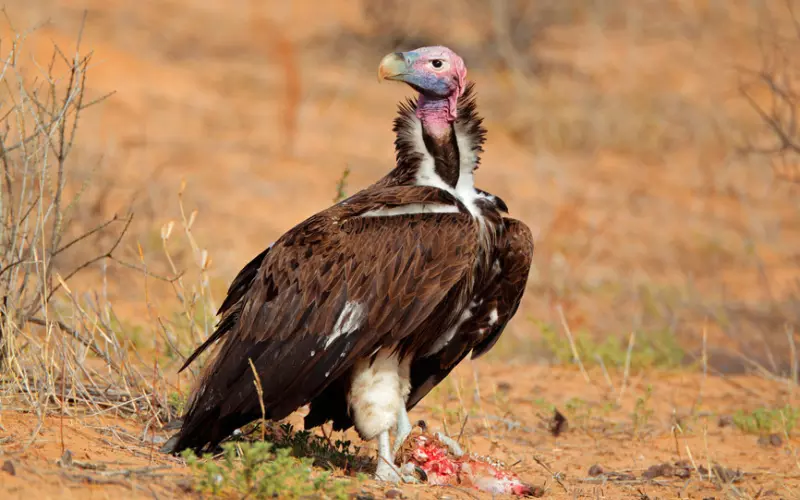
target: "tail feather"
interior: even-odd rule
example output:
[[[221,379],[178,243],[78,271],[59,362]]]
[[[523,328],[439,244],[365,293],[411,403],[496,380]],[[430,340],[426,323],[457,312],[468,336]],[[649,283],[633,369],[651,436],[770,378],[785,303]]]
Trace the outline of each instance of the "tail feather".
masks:
[[[248,413],[229,415],[225,417],[219,418],[219,408],[211,410],[186,421],[180,431],[174,435],[162,446],[161,451],[168,454],[177,454],[187,449],[199,454],[205,451],[212,451],[225,439],[233,434],[235,430],[261,416]]]
[[[205,449],[212,449],[241,426],[259,417],[246,411],[239,414],[220,416],[219,403],[225,399],[222,394],[209,388],[210,392],[203,395],[204,407],[200,407],[195,399],[197,394],[192,395],[187,413],[180,419],[169,423],[168,428],[180,427],[180,431],[169,439],[161,448],[162,453],[175,454],[189,448],[198,453]],[[244,296],[256,278],[261,264],[270,250],[270,246],[249,262],[239,273],[230,285],[227,296],[217,313],[222,317],[213,334],[189,356],[179,370],[179,373],[189,366],[198,356],[229,333],[236,327],[243,305]]]
[[[162,453],[169,454],[173,454],[177,453],[177,447],[179,439],[179,433],[176,434],[169,438],[163,446],[158,450]]]

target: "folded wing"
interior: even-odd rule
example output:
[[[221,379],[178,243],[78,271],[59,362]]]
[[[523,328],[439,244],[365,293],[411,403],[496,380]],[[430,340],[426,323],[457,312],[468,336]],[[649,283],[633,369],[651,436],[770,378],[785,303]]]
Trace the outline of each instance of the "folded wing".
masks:
[[[417,358],[411,366],[411,378],[412,388],[407,404],[408,409],[413,408],[427,393],[447,376],[453,368],[469,354],[474,359],[488,352],[494,345],[517,310],[526,286],[533,255],[534,244],[531,232],[525,224],[515,219],[503,218],[504,228],[502,239],[498,243],[492,271],[485,282],[477,286],[473,291],[469,316],[460,325],[450,341],[434,354]]]
[[[391,209],[386,212],[377,196],[357,198],[312,217],[287,233],[239,274],[224,305],[220,328],[211,338],[222,339],[217,354],[201,374],[201,382],[192,397],[173,451],[215,444],[242,425],[262,416],[251,363],[255,366],[263,393],[266,418],[280,419],[311,400],[333,382],[346,375],[356,360],[367,358],[380,348],[391,347],[407,352],[423,349],[432,341],[423,332],[447,327],[454,322],[452,303],[465,301],[472,289],[468,277],[477,253],[476,222],[461,209],[406,213],[419,211],[421,205],[435,208],[442,194],[433,188],[388,191]],[[260,258],[256,273],[252,270]]]

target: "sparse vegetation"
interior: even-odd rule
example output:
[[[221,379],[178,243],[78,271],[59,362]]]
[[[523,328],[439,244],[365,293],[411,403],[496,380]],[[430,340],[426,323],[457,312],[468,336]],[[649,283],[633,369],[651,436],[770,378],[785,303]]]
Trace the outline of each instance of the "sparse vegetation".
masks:
[[[347,187],[347,180],[350,174],[350,169],[346,166],[342,173],[340,178],[337,182],[336,190],[336,194],[333,199],[334,203],[344,200],[348,196],[346,191]]]
[[[334,479],[329,472],[314,472],[312,468],[313,458],[292,458],[290,449],[282,448],[273,451],[273,444],[268,442],[240,443],[224,443],[221,460],[214,460],[210,454],[201,459],[197,458],[189,449],[182,454],[195,475],[197,491],[224,498],[236,498],[247,497],[261,499],[278,497],[300,498],[313,495],[325,498],[348,499],[348,481]]]
[[[733,423],[742,431],[746,433],[761,435],[766,435],[774,433],[784,434],[790,437],[800,417],[800,409],[787,405],[781,408],[760,408],[750,411],[738,410],[733,416]]]
[[[360,473],[369,465],[360,453],[360,448],[353,445],[350,440],[337,439],[333,440],[327,437],[318,435],[305,430],[295,431],[291,424],[284,423],[279,425],[268,426],[265,436],[267,441],[271,442],[278,449],[288,449],[292,456],[299,458],[310,458],[315,466],[330,470],[342,470]],[[257,431],[253,431],[252,435],[258,435]]]
[[[35,413],[40,422],[53,412],[72,415],[84,411],[99,412],[108,407],[127,413],[146,412],[154,421],[169,417],[162,395],[156,393],[153,378],[143,375],[140,365],[132,360],[128,348],[144,342],[137,330],[121,335],[123,325],[105,296],[85,297],[71,289],[77,279],[93,274],[102,276],[111,265],[130,268],[149,277],[147,269],[120,257],[122,241],[132,221],[132,214],[110,216],[87,228],[87,220],[79,218],[87,184],[75,185],[75,146],[80,121],[106,98],[102,95],[92,95],[87,85],[93,55],[78,44],[72,51],[55,46],[46,66],[31,65],[25,47],[31,32],[13,33],[2,55],[4,65],[0,73],[3,133],[0,142],[0,160],[4,172],[0,206],[2,222],[0,252],[0,319],[0,392],[7,408],[22,408]],[[102,370],[87,367],[88,359],[99,360]],[[38,69],[36,76],[30,76],[29,67]]]
[[[639,436],[642,431],[648,424],[654,413],[653,409],[650,406],[650,400],[652,395],[653,389],[651,385],[648,385],[643,395],[637,397],[632,415],[633,431],[633,436]]]
[[[674,369],[684,366],[686,355],[673,332],[660,332],[638,333],[630,357],[630,367],[635,370],[652,369]],[[598,365],[600,360],[609,368],[624,369],[628,355],[628,339],[617,336],[608,336],[599,341],[587,332],[578,332],[574,339],[576,350],[583,363],[587,365]],[[571,364],[573,360],[573,352],[568,339],[553,325],[542,322],[537,322],[545,348],[555,360],[563,364]]]

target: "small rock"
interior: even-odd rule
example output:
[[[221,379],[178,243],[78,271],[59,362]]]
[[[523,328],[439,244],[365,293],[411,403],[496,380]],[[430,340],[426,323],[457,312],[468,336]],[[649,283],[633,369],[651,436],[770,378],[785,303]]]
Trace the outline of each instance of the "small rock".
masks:
[[[6,460],[0,469],[1,470],[13,476],[17,475],[16,474],[15,466],[13,464],[10,460]]]
[[[680,460],[675,462],[674,463],[674,475],[679,478],[683,479],[687,479],[691,476],[694,466],[687,460]]]
[[[404,498],[404,496],[401,490],[397,489],[389,489],[389,490],[385,492],[385,497],[389,499]]]
[[[375,500],[375,496],[370,493],[363,491],[362,492],[350,496],[355,500]]]
[[[505,381],[502,381],[497,384],[497,387],[498,391],[506,393],[509,392],[511,388],[511,384]]]
[[[719,416],[718,425],[721,428],[728,427],[732,427],[734,424],[734,420],[732,416],[728,415]]]
[[[659,477],[671,477],[674,472],[673,466],[667,463],[663,463],[659,465],[654,465],[648,468],[642,475],[643,478],[648,479],[653,479]]]
[[[735,470],[729,469],[717,464],[712,467],[715,477],[724,483],[731,483],[741,479],[742,475],[741,470]]]
[[[603,467],[598,464],[595,464],[589,468],[588,475],[591,477],[596,477],[602,475],[605,471]]]
[[[683,479],[687,479],[690,478],[691,474],[691,468],[687,467],[676,467],[674,470],[674,475],[679,478]]]
[[[648,468],[644,473],[643,471],[642,477],[646,479],[652,479],[661,476],[661,471],[660,466],[656,465],[653,465]]]
[[[766,436],[759,437],[757,442],[759,446],[770,447],[768,446],[779,447],[783,445],[783,441],[780,435],[775,433],[773,433]]]
[[[142,443],[146,445],[155,444],[163,444],[167,441],[167,437],[153,433],[143,435],[142,439]]]

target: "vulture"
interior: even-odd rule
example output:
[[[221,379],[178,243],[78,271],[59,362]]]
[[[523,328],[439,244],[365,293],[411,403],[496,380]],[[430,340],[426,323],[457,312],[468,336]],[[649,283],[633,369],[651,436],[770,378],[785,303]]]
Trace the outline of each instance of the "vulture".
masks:
[[[394,464],[396,451],[412,430],[408,412],[466,356],[476,358],[491,349],[518,308],[525,289],[533,254],[533,238],[527,225],[508,216],[508,208],[500,198],[475,187],[474,178],[486,134],[476,108],[473,82],[467,82],[463,59],[446,47],[436,46],[385,55],[378,68],[378,79],[407,83],[419,95],[400,104],[394,123],[396,167],[374,184],[297,224],[242,268],[230,286],[218,313],[220,319],[214,333],[187,359],[181,371],[213,344],[218,344],[192,390],[178,431],[161,450],[168,453],[211,450],[240,427],[262,417],[279,421],[305,405],[311,405],[303,423],[307,429],[332,421],[333,430],[355,429],[363,440],[377,440],[378,456],[375,478],[395,482],[403,479]],[[395,434],[394,448],[390,441],[390,430]],[[259,378],[261,401],[254,373]]]

